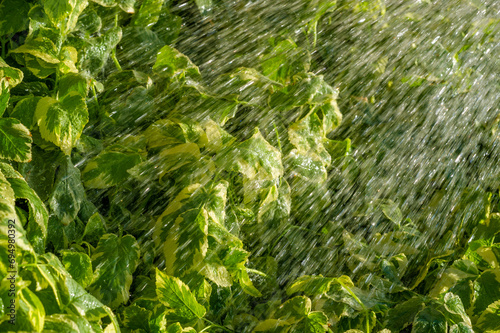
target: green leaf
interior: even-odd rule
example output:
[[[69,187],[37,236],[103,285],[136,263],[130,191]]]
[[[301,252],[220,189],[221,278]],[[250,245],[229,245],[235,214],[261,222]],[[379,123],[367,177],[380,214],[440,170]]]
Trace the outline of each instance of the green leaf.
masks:
[[[145,0],[142,4],[134,19],[133,24],[138,26],[149,27],[157,23],[159,19],[161,13],[164,0]]]
[[[33,274],[39,289],[44,289],[48,291],[47,297],[41,299],[46,307],[51,298],[55,300],[56,312],[65,311],[76,314],[80,317],[84,317],[90,321],[99,322],[102,317],[108,316],[111,320],[112,325],[117,333],[119,329],[116,318],[109,308],[105,306],[94,297],[87,292],[82,286],[73,279],[56,256],[50,252],[38,257],[38,263],[27,267]]]
[[[30,5],[26,1],[22,0],[2,0],[0,4],[0,36],[10,35],[26,29],[28,24],[28,13],[30,9]]]
[[[301,332],[310,333],[321,333],[328,332],[328,318],[323,312],[315,311],[316,312],[311,312],[301,321],[295,325],[291,328],[290,333],[303,333]]]
[[[49,204],[53,212],[61,221],[65,225],[67,225],[75,219],[80,209],[82,202],[85,197],[85,191],[81,182],[80,171],[72,163],[70,157],[65,157],[61,163],[58,172],[53,191],[49,199]]]
[[[144,131],[144,135],[147,140],[148,149],[152,149],[167,146],[165,147],[170,147],[174,146],[188,142],[182,129],[180,125],[168,119],[163,119],[156,122],[151,125]]]
[[[87,108],[84,98],[77,92],[71,92],[59,100],[49,97],[44,97],[38,102],[35,114],[42,138],[57,145],[66,155],[70,155],[72,149],[75,145],[89,119]]]
[[[307,180],[316,182],[320,184],[325,182],[328,176],[324,161],[312,154],[305,155],[301,154],[294,148],[286,158],[289,168],[294,176],[300,176]]]
[[[341,302],[346,304],[350,307],[357,311],[366,311],[367,307],[360,298],[363,294],[363,291],[360,289],[355,287],[351,279],[347,276],[344,275],[338,278],[335,278],[330,286],[330,288],[326,294],[327,297],[337,302]],[[366,301],[369,299],[364,296],[364,300]]]
[[[32,130],[36,123],[34,117],[37,104],[41,97],[35,96],[30,96],[23,99],[17,103],[10,115],[13,118],[17,119],[26,127],[30,130]]]
[[[474,330],[468,325],[464,323],[459,323],[451,326],[450,325],[449,333],[474,333]]]
[[[0,118],[0,158],[20,162],[29,162],[31,159],[31,142],[32,144],[31,134],[27,128],[18,120],[13,118]]]
[[[500,301],[495,301],[488,306],[480,315],[474,327],[481,332],[485,332],[496,331],[500,330]]]
[[[253,284],[246,269],[241,269],[236,272],[236,277],[243,291],[247,294],[254,297],[261,297],[262,295],[261,293]]]
[[[23,73],[19,69],[11,67],[0,57],[0,117],[2,116],[6,108],[7,108],[10,96],[10,89],[13,88],[21,82],[23,78]],[[0,11],[1,13],[2,4],[0,4]],[[0,25],[2,22],[0,20]]]
[[[88,79],[84,76],[80,74],[72,73],[68,73],[60,78],[59,83],[58,97],[61,98],[65,96],[70,94],[71,92],[75,92],[79,94],[82,98],[86,98],[89,90],[89,84]]]
[[[6,109],[9,103],[10,96],[10,92],[7,85],[7,82],[3,81],[1,82],[0,83],[0,116],[2,116]]]
[[[185,77],[200,78],[200,73],[198,67],[192,63],[188,57],[181,53],[176,49],[167,45],[160,49],[160,51],[158,52],[156,61],[152,69],[158,73],[163,73],[171,77],[175,76],[181,78]]]
[[[330,165],[331,161],[331,157],[323,145],[325,138],[325,133],[322,127],[322,122],[316,113],[313,113],[315,108],[312,108],[308,115],[288,127],[288,136],[291,144],[295,146],[299,155],[309,156],[316,161],[321,161],[326,166]]]
[[[205,257],[208,246],[208,241],[207,237],[208,231],[208,215],[206,209],[192,209],[185,212],[178,216],[169,232],[167,237],[163,242],[163,252],[165,256],[166,264],[166,271],[176,276],[181,276],[186,272],[199,266]]]
[[[133,153],[125,153],[113,151],[105,151],[89,161],[82,173],[82,177],[85,187],[102,189],[117,185],[122,183],[130,177],[130,175],[127,171],[142,161],[141,155]]]
[[[127,302],[129,298],[129,291],[133,278],[132,274],[135,270],[139,263],[140,255],[140,251],[139,246],[132,234],[121,237],[114,234],[106,234],[101,238],[97,247],[92,256],[92,264],[94,268],[94,279],[92,283],[88,288],[89,292],[99,299],[105,304],[115,308],[120,305]]]
[[[282,304],[276,311],[273,316],[278,319],[278,318],[286,321],[292,324],[297,322],[301,320],[309,314],[311,310],[311,301],[308,297],[302,296],[297,296]]]
[[[106,233],[106,228],[103,217],[96,211],[89,219],[86,225],[84,230],[83,239],[93,244],[97,244],[100,238]]]
[[[76,49],[74,47],[70,46],[65,46],[61,49],[60,54],[60,59],[61,61],[58,67],[59,72],[63,74],[73,73],[77,73],[78,69],[76,68],[76,64],[78,60],[78,53]]]
[[[460,297],[452,293],[447,293],[444,297],[444,306],[447,312],[445,315],[450,318],[456,323],[461,322],[463,323],[472,329],[472,324],[470,319],[465,310]]]
[[[177,323],[175,323],[173,324],[168,326],[166,330],[166,333],[196,333],[196,330],[191,327],[189,327],[183,328],[181,324]]]
[[[180,279],[170,276],[156,269],[156,276],[157,294],[160,301],[169,308],[173,309],[172,314],[176,318],[183,321],[188,322],[204,317],[206,310],[203,306],[199,304],[187,285],[183,283]]]
[[[232,279],[230,274],[225,266],[222,261],[218,258],[216,254],[209,251],[205,259],[203,267],[199,272],[209,280],[221,287],[232,287]]]
[[[33,56],[34,57],[41,60],[45,63],[51,66],[55,66],[60,63],[57,48],[52,40],[47,37],[40,36],[34,39],[30,39],[24,44],[15,49],[10,51],[12,53],[20,53]]]
[[[412,332],[417,333],[447,333],[448,327],[446,319],[442,313],[436,309],[430,307],[426,307],[417,314],[413,322]]]
[[[190,164],[195,164],[201,157],[200,151],[198,145],[191,143],[187,143],[181,144],[171,148],[166,148],[161,151],[159,155],[159,164],[161,168],[161,172],[159,174],[160,179],[166,174],[170,173],[180,168],[186,168]]]
[[[174,276],[180,276],[192,269],[196,269],[202,263],[207,251],[209,234],[217,240],[220,233],[225,234],[223,230],[224,212],[226,201],[227,182],[223,181],[215,184],[210,183],[203,187],[199,184],[192,184],[182,190],[170,203],[164,212],[157,220],[155,234],[155,241],[164,254],[167,273]]]
[[[45,243],[48,231],[48,218],[49,220],[48,212],[45,206],[34,190],[32,190],[20,174],[18,178],[7,178],[10,183],[15,194],[16,199],[24,199],[28,200],[29,206],[29,222],[27,228],[27,236],[37,253],[43,253],[45,249]]]
[[[293,75],[303,72],[307,72],[309,68],[310,56],[307,51],[298,47],[292,40],[288,39],[279,42],[271,51],[270,53],[265,55],[261,65],[263,74],[275,81],[285,84],[290,81]]]
[[[398,205],[391,200],[384,200],[379,203],[379,204],[382,211],[387,218],[398,225],[402,222],[403,217]]]
[[[134,8],[135,0],[90,0],[101,5],[105,7],[113,7],[118,5],[121,9],[128,13],[134,13]]]
[[[273,180],[283,176],[283,167],[281,161],[281,154],[279,150],[268,143],[261,134],[258,128],[256,128],[253,136],[249,139],[237,145],[233,153],[232,169],[235,171],[240,172],[248,179]]]
[[[137,305],[133,304],[126,307],[123,312],[123,323],[125,327],[130,330],[141,330],[148,331],[150,330],[149,323],[149,319],[151,316],[151,311]]]
[[[476,280],[475,291],[475,300],[473,308],[473,315],[480,315],[487,309],[489,305],[495,302],[500,299],[500,272],[499,268],[494,270],[487,270],[482,273]]]
[[[9,66],[1,57],[0,59],[0,82],[6,83],[9,89],[13,88],[19,84],[20,84],[24,77],[23,73],[20,69]]]
[[[326,293],[329,289],[331,284],[334,280],[334,278],[330,278],[319,275],[320,276],[303,276],[298,279],[289,287],[288,287],[286,291],[288,295],[293,294],[297,292],[303,292],[307,295],[312,297],[313,296],[320,295]]]
[[[79,252],[63,251],[62,254],[62,262],[69,274],[71,274],[72,278],[85,288],[85,287],[91,283],[93,278],[92,265],[91,260],[87,254]]]
[[[30,54],[24,54],[24,61],[25,65],[35,76],[39,78],[44,79],[51,75],[55,73],[59,63],[59,60],[56,64],[52,64],[43,60],[43,59],[35,57]]]
[[[33,330],[38,332],[42,330],[44,326],[45,316],[45,310],[40,300],[35,293],[28,288],[24,288],[19,292],[18,297],[19,306],[18,311],[20,313],[17,320],[21,320],[22,317],[27,317],[28,320]]]
[[[73,30],[75,27],[79,16],[88,4],[88,0],[44,0],[42,1],[44,8],[44,10],[47,15],[49,19],[54,25],[62,30],[63,34],[65,34]]]
[[[87,40],[82,41],[84,44],[83,50],[78,53],[78,65],[81,70],[88,71],[91,75],[95,75],[100,72],[107,62],[113,49],[115,49],[122,37],[122,31],[120,27],[113,27],[100,36],[91,38]]]
[[[92,6],[88,6],[82,13],[79,17],[75,28],[89,35],[93,34],[101,30],[102,24],[102,19],[93,8]]]
[[[288,220],[290,213],[291,207],[290,188],[287,182],[283,179],[281,179],[279,189],[275,184],[271,187],[262,201],[259,208],[257,217],[259,223],[265,223],[270,228],[276,229],[284,225]]]

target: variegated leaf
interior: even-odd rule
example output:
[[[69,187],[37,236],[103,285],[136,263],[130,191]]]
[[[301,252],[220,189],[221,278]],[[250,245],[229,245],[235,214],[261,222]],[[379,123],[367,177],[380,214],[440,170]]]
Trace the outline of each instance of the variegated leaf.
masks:
[[[42,138],[57,145],[66,155],[70,155],[72,149],[76,143],[89,119],[87,108],[84,98],[78,92],[74,91],[58,100],[51,97],[44,97],[38,102],[35,116]]]
[[[206,309],[198,303],[195,297],[187,285],[183,283],[180,279],[168,275],[157,269],[156,270],[156,290],[160,301],[166,306],[172,309],[168,316],[171,318],[177,319],[177,321],[190,322],[196,319],[202,318],[206,314]]]
[[[88,288],[89,292],[105,304],[114,308],[121,304],[126,303],[130,296],[129,292],[133,277],[132,275],[139,263],[140,255],[140,251],[138,243],[132,235],[128,235],[121,237],[114,234],[107,234],[102,236],[96,249],[92,256],[92,264],[94,268],[94,279]]]
[[[0,159],[13,160],[19,162],[29,162],[31,159],[31,145],[32,141],[31,134],[27,128],[18,120],[13,118],[0,118]]]

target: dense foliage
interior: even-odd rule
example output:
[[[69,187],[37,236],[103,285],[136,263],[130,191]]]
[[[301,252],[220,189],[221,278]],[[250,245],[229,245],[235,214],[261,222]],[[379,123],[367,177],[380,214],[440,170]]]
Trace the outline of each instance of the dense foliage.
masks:
[[[339,20],[363,17],[386,28],[384,1],[290,0],[280,6],[269,6],[265,0],[246,7],[245,1],[93,0],[4,0],[0,2],[0,238],[0,331],[38,332],[418,332],[491,332],[500,330],[500,219],[497,190],[470,188],[463,192],[445,228],[428,244],[424,226],[411,221],[391,198],[371,200],[358,212],[369,225],[340,222],[331,208],[337,188],[362,188],[359,175],[368,172],[344,130],[335,132],[343,120],[337,102],[339,90],[322,74]],[[461,67],[460,54],[468,49],[464,44],[455,55],[456,67],[445,76],[409,74],[397,82],[386,82],[388,58],[381,57],[373,66],[369,84],[361,89],[358,82],[347,82],[344,91],[352,95],[341,104],[345,109],[368,104],[403,85],[412,87],[450,85],[456,90],[468,89],[463,78],[475,75]],[[234,46],[234,52],[215,64],[203,62],[204,53],[216,52],[221,40]],[[483,45],[492,42],[499,21],[465,27],[485,35]],[[349,68],[332,68],[339,81],[348,76]],[[295,19],[278,25],[276,21],[291,11]],[[233,27],[226,20],[229,10],[235,23]],[[15,302],[15,325],[9,306]],[[370,95],[376,85],[382,90]],[[14,281],[15,296],[9,296]]]

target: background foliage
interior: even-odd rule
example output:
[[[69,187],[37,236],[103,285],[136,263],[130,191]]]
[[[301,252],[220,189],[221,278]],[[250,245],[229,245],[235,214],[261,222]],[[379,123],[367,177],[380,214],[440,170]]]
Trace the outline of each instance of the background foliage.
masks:
[[[0,331],[53,332],[491,332],[500,330],[500,277],[498,188],[471,184],[460,193],[448,221],[434,233],[428,231],[426,223],[405,213],[389,196],[374,195],[366,183],[376,171],[363,163],[374,155],[383,159],[383,147],[376,151],[362,150],[378,120],[363,124],[367,132],[349,130],[359,109],[367,110],[396,91],[445,88],[464,93],[469,89],[476,70],[463,59],[467,52],[480,52],[498,40],[498,19],[464,25],[464,35],[481,34],[480,44],[463,39],[461,44],[445,48],[447,55],[455,60],[451,69],[411,67],[403,78],[390,75],[407,60],[388,53],[370,57],[369,76],[359,69],[356,29],[369,27],[374,34],[416,19],[414,5],[404,7],[398,21],[388,20],[384,1],[288,1],[270,6],[268,1],[76,0],[3,0],[0,4],[0,33],[2,48],[0,63],[0,278]],[[14,256],[17,264],[16,327],[9,324],[7,271]],[[16,219],[16,251],[8,250],[8,219]],[[352,202],[355,220],[339,219],[339,209]],[[486,139],[493,136],[496,123],[481,130]],[[454,8],[441,6],[444,24]],[[446,184],[439,184],[433,197],[437,202]],[[426,212],[436,209],[432,201],[421,205]],[[433,1],[422,1],[419,5],[434,11]],[[338,103],[348,114],[344,125]],[[349,54],[341,63],[332,55]],[[338,33],[343,24],[352,35]],[[356,195],[344,195],[346,188]]]

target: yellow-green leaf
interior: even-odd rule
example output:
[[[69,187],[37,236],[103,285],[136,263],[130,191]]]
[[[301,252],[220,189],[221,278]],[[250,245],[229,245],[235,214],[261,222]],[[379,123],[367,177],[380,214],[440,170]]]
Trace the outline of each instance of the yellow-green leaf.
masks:
[[[140,251],[138,243],[132,235],[128,235],[121,237],[114,234],[106,234],[101,238],[97,247],[91,258],[94,269],[94,278],[92,283],[88,288],[89,292],[105,304],[114,308],[128,301],[130,295],[129,292],[133,279],[132,275],[139,263],[140,255]]]
[[[32,159],[31,152],[31,145],[32,141],[31,134],[27,128],[18,120],[13,118],[0,118],[0,159],[13,160],[19,162],[28,162]]]
[[[179,321],[189,322],[204,317],[206,310],[203,306],[199,304],[187,285],[183,283],[180,279],[168,275],[157,269],[156,270],[156,290],[160,301],[166,306],[172,309],[171,313],[169,315],[170,318],[174,317]]]
[[[35,116],[42,138],[57,145],[66,155],[70,155],[72,149],[76,143],[89,119],[87,108],[84,98],[77,92],[71,92],[59,100],[49,97],[44,97],[38,102]]]

